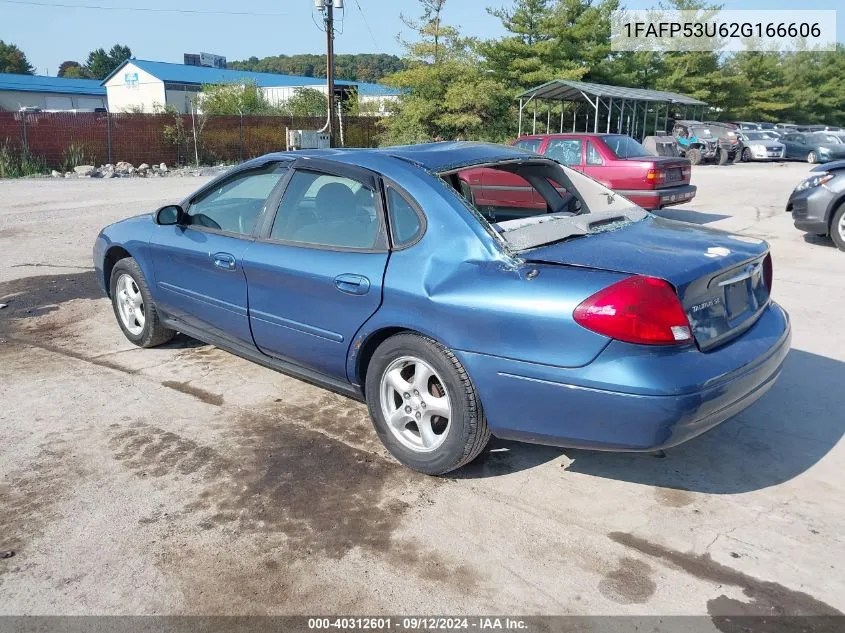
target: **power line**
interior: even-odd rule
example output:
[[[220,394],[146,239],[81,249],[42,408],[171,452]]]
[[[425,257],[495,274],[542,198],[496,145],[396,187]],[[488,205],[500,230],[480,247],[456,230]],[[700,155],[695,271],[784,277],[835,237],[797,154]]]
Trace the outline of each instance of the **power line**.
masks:
[[[360,14],[363,20],[373,42],[376,48],[380,47],[369,24],[358,0],[354,0]]]
[[[56,2],[40,2],[33,0],[0,0],[0,3],[52,8],[67,8],[97,10],[124,11],[139,12],[197,14],[244,16],[278,16],[289,15],[286,13],[278,12],[221,11],[213,10],[202,10],[167,8],[135,7],[121,7],[97,5],[81,5]]]

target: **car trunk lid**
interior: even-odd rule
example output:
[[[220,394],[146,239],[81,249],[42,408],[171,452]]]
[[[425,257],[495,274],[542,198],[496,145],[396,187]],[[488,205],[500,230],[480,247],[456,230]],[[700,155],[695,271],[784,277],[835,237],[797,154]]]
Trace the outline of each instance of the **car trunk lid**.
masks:
[[[769,300],[769,291],[764,276],[764,261],[768,251],[767,243],[759,239],[735,235],[696,225],[650,216],[639,222],[620,223],[611,230],[601,231],[522,252],[527,261],[583,267],[663,278],[673,285],[689,318],[696,342],[702,350],[714,347],[742,333],[756,322]]]
[[[686,159],[674,157],[632,157],[621,159],[633,167],[627,176],[617,176],[614,181],[614,187],[622,189],[640,189],[644,187],[650,189],[660,189],[674,187],[689,184],[691,175],[690,163]],[[637,165],[640,169],[634,169],[633,165]]]

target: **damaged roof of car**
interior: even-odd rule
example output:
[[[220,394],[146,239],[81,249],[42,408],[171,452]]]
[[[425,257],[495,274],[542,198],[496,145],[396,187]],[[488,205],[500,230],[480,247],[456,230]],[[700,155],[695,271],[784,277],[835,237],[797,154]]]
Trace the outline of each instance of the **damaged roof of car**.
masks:
[[[272,158],[289,159],[294,158],[318,158],[365,166],[374,157],[393,157],[414,163],[429,171],[442,172],[469,166],[503,161],[538,158],[534,153],[520,148],[490,143],[463,141],[443,141],[416,145],[392,146],[374,149],[338,149],[304,150],[266,155],[248,162],[245,166]]]

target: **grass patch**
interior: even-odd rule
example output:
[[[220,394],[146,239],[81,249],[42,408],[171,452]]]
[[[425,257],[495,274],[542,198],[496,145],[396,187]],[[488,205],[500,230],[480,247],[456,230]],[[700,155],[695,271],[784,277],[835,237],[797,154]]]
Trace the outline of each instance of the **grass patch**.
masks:
[[[0,178],[16,178],[35,175],[39,175],[48,173],[47,165],[44,157],[31,154],[28,150],[18,148],[7,139],[0,143]]]

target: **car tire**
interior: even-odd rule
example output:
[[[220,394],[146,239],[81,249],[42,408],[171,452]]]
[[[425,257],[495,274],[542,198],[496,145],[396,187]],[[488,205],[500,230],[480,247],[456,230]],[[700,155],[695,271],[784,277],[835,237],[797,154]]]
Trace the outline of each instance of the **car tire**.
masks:
[[[130,257],[119,260],[112,270],[110,281],[110,293],[113,309],[119,325],[127,339],[139,347],[146,348],[154,347],[170,341],[176,334],[174,330],[167,328],[160,323],[159,315],[142,272],[135,259]]]
[[[744,161],[743,155],[745,151],[745,147],[741,150],[734,151],[734,155],[732,161],[733,164],[738,164]]]
[[[696,149],[691,149],[686,152],[685,157],[689,160],[692,165],[699,165],[702,159],[700,151]]]
[[[729,162],[729,152],[724,149],[720,149],[718,156],[718,165],[722,166]]]
[[[458,358],[448,349],[433,339],[413,333],[402,333],[387,339],[376,350],[367,368],[365,392],[369,410],[376,431],[388,451],[403,464],[427,475],[441,475],[461,467],[476,458],[488,443],[491,436],[476,389]],[[435,409],[447,415],[433,414]]]
[[[845,203],[842,203],[834,213],[831,221],[830,232],[830,236],[834,243],[841,251],[845,251]]]
[[[815,151],[810,151],[808,154],[806,159],[808,163],[813,164],[817,163],[818,161],[817,155]]]
[[[744,148],[741,155],[743,163],[744,162],[750,162],[751,160],[751,154],[749,148]]]

